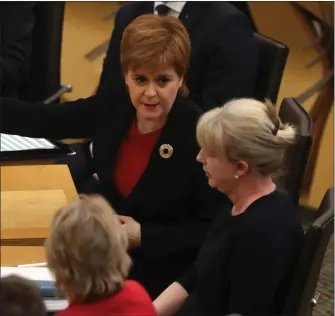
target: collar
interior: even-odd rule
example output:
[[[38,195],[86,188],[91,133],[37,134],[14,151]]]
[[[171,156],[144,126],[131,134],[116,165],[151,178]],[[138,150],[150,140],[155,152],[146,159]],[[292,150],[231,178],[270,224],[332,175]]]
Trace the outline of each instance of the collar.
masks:
[[[158,5],[163,4],[170,8],[172,10],[178,13],[179,14],[181,13],[186,3],[186,1],[155,1],[154,4],[154,10]]]

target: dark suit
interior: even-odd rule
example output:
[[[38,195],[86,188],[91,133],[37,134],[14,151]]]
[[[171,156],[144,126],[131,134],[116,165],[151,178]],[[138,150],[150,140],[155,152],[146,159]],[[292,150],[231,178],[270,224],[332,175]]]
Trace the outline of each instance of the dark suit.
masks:
[[[135,264],[129,277],[137,280],[145,286],[153,298],[180,275],[195,258],[208,226],[217,210],[228,198],[209,187],[201,165],[195,160],[199,150],[195,135],[196,123],[202,112],[199,108],[186,98],[178,97],[171,111],[167,122],[151,155],[148,166],[128,198],[121,197],[112,180],[117,153],[122,139],[126,137],[136,113],[127,94],[122,93],[112,98],[117,106],[110,106],[109,100],[100,100],[93,98],[55,105],[31,104],[16,100],[0,99],[1,121],[1,132],[37,137],[44,137],[54,139],[92,137],[94,145],[94,164],[100,179],[95,191],[104,195],[119,214],[131,216],[141,224],[142,246],[131,253]],[[174,150],[172,157],[164,160],[159,153],[160,144],[171,144]]]
[[[190,98],[205,111],[215,106],[220,105],[233,98],[246,97],[253,97],[258,74],[258,49],[254,40],[252,27],[248,18],[234,6],[226,2],[187,2],[179,17],[185,26],[190,36],[192,49],[189,71],[185,82],[190,92]],[[124,83],[120,67],[120,44],[123,32],[127,25],[140,15],[154,13],[154,2],[138,2],[121,7],[115,18],[115,25],[105,60],[97,94],[106,94],[112,86],[117,86]]]
[[[20,85],[24,80],[28,72],[30,65],[30,59],[32,51],[33,41],[33,30],[35,20],[33,10],[34,3],[30,2],[19,3],[9,2],[1,2],[0,5],[0,96],[15,97],[17,96]]]

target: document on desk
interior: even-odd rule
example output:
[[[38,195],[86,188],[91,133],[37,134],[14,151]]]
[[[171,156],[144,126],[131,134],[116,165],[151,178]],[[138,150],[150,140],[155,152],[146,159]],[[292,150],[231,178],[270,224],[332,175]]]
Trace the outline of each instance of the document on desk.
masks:
[[[1,139],[0,152],[0,162],[14,161],[27,160],[40,159],[51,158],[53,159],[60,156],[67,155],[71,155],[75,154],[70,145],[58,140],[52,140],[41,138],[34,138],[26,137],[15,135],[10,135],[3,133],[0,134]]]
[[[14,135],[10,135],[2,133],[1,134],[1,152],[16,151],[28,150],[45,149],[52,149],[56,148],[56,146],[47,140],[42,138],[32,138]]]

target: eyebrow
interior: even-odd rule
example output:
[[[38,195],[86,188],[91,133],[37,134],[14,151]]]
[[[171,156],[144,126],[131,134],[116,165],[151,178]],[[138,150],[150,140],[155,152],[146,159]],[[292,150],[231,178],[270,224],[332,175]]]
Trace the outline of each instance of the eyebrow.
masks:
[[[160,74],[156,76],[159,77],[163,77],[172,78],[172,75],[168,74]]]
[[[172,78],[172,75],[168,74],[167,74],[161,73],[163,74],[159,74],[155,77],[163,77]],[[133,76],[142,77],[147,77],[146,75],[139,73],[133,73]]]

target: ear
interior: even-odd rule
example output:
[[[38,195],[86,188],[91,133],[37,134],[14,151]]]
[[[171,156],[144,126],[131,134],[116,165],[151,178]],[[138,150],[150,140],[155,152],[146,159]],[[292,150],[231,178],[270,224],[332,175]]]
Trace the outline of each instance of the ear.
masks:
[[[179,88],[181,88],[183,84],[184,80],[184,76],[182,76],[179,81]]]
[[[124,74],[125,82],[126,86],[128,86],[129,76],[128,77],[129,72],[125,72]]]
[[[247,162],[244,161],[241,161],[237,162],[236,176],[237,174],[240,178],[241,177],[248,173],[249,169],[249,166]]]

